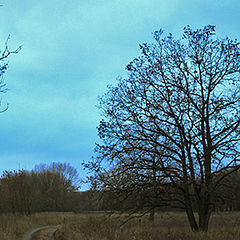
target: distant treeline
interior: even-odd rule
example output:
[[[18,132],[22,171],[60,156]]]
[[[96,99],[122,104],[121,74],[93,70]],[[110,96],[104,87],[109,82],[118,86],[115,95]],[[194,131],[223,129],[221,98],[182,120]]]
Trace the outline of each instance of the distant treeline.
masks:
[[[1,177],[0,182],[0,213],[12,213],[29,214],[37,212],[52,211],[70,212],[93,211],[105,210],[112,211],[145,211],[155,206],[155,209],[162,211],[172,209],[161,201],[165,191],[161,191],[161,196],[155,194],[148,189],[135,192],[113,191],[104,190],[104,191],[91,190],[83,192],[79,191],[80,180],[76,169],[70,165],[65,163],[53,163],[49,165],[37,165],[34,170],[30,171],[21,170],[17,171],[5,171]],[[215,211],[235,210],[240,211],[240,172],[237,172],[226,178],[215,198],[214,207]]]
[[[0,182],[0,213],[19,213],[30,214],[34,212],[51,211],[72,211],[77,204],[75,201],[75,193],[78,189],[79,185],[79,179],[77,170],[68,164],[64,163],[53,163],[49,165],[37,165],[34,170],[30,171],[21,170],[15,171],[5,171],[1,177]]]
[[[174,201],[181,199],[181,195],[175,189],[171,188],[171,182],[169,185],[163,187],[162,185],[146,188],[148,187],[139,187],[128,189],[119,188],[115,188],[115,190],[110,190],[106,189],[101,191],[95,190],[82,193],[81,200],[86,194],[85,199],[89,198],[89,204],[85,206],[91,210],[106,210],[113,211],[111,210],[130,212],[151,212],[155,210],[162,211],[166,211],[183,210],[183,208],[179,201]],[[213,206],[213,211],[240,211],[240,171],[237,171],[228,175],[227,175],[219,185],[218,190],[214,192],[214,196],[211,203]],[[191,197],[192,198],[193,206],[194,211],[196,211],[198,206],[197,200],[193,194]],[[190,185],[190,190],[193,186]]]
[[[118,189],[115,191],[107,191],[107,190],[100,192],[98,191],[89,193],[93,202],[95,198],[95,208],[98,208],[98,210],[113,210],[133,212],[141,211],[145,212],[153,210],[153,209],[161,211],[169,211],[179,210],[183,209],[181,205],[173,199],[180,199],[179,193],[175,191],[171,191],[171,185],[166,189],[157,186],[153,189],[150,188],[134,189],[131,191],[125,191]],[[213,207],[213,211],[240,211],[240,171],[236,171],[224,179],[219,186],[218,191],[214,192],[214,197],[212,200]],[[196,211],[198,206],[197,199],[193,198],[195,197],[193,194],[192,198],[194,211]],[[167,198],[167,201],[162,200]]]

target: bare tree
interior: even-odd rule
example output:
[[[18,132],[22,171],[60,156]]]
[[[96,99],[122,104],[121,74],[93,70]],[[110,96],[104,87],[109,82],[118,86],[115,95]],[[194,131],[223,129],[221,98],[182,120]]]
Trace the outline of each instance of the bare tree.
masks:
[[[81,180],[78,173],[77,169],[72,166],[68,163],[66,163],[52,162],[52,163],[48,165],[46,164],[35,165],[34,171],[39,173],[43,172],[50,172],[54,174],[54,175],[58,175],[64,184],[64,188],[68,191],[75,191],[79,189],[80,187]]]
[[[159,194],[159,201],[174,207],[178,206],[185,209],[192,230],[207,230],[209,221],[214,204],[214,194],[221,182],[229,175],[239,169],[238,160],[239,162],[240,86],[239,79],[240,59],[239,42],[227,38],[220,39],[215,37],[215,27],[210,25],[201,29],[193,30],[188,26],[184,28],[183,38],[175,39],[172,34],[164,36],[162,30],[154,32],[155,43],[140,45],[142,54],[127,65],[128,78],[120,78],[117,86],[110,86],[107,92],[100,100],[99,106],[104,118],[98,126],[98,132],[102,142],[96,146],[96,157],[85,166],[94,171],[95,175],[92,179],[97,180],[98,188],[126,191],[153,189],[160,192],[164,188],[165,194]],[[195,206],[198,213],[198,222],[193,212]],[[118,181],[122,178],[128,181]]]
[[[7,64],[6,59],[12,54],[16,54],[21,50],[21,46],[14,50],[13,51],[9,50],[8,43],[8,42],[10,38],[10,34],[5,42],[4,50],[0,51],[0,93],[5,93],[7,91],[6,84],[4,82],[4,77],[3,79],[4,74],[8,67],[8,62]],[[3,108],[0,112],[0,113],[5,112],[8,108],[8,104],[7,106]],[[1,105],[1,100],[0,102],[0,107]]]
[[[79,186],[74,184],[79,184],[79,177],[76,169],[67,163],[51,163],[50,165],[42,164],[36,166],[34,171],[27,171],[23,170],[13,171],[4,171],[0,179],[0,213],[5,212],[28,214],[41,211],[70,211],[77,210],[74,205],[77,201],[79,199],[77,193]]]
[[[31,208],[33,192],[34,192],[32,186],[31,175],[27,172],[23,170],[19,170],[17,171],[5,171],[1,177],[0,180],[0,190],[1,208],[2,206],[1,212],[8,212],[26,214],[30,214],[31,212]]]

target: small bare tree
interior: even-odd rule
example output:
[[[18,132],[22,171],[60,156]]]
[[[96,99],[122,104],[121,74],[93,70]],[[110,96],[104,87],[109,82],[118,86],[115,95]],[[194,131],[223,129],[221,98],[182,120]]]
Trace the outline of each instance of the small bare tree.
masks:
[[[164,36],[162,30],[154,32],[155,43],[140,45],[142,54],[127,65],[128,78],[120,78],[117,86],[110,86],[107,93],[100,100],[100,107],[104,119],[99,123],[98,132],[102,142],[96,146],[96,158],[90,162],[86,166],[94,172],[100,188],[119,189],[126,191],[153,189],[157,191],[165,190],[159,200],[171,206],[178,206],[185,209],[192,230],[207,230],[209,221],[214,204],[214,194],[221,182],[229,175],[238,169],[239,154],[240,94],[240,51],[238,42],[227,37],[222,39],[215,38],[215,27],[210,25],[202,29],[192,30],[189,26],[185,27],[182,39],[175,39],[172,34]],[[198,213],[198,222],[194,214],[194,207]]]
[[[4,82],[4,77],[3,79],[4,74],[8,67],[8,62],[7,64],[6,59],[12,54],[16,54],[21,50],[21,46],[16,49],[12,51],[10,51],[8,46],[8,42],[10,38],[10,34],[5,42],[4,50],[0,51],[0,93],[5,93],[7,91],[6,84]],[[0,113],[5,112],[8,108],[8,104],[7,106],[3,108],[0,112]],[[0,107],[1,105],[1,100],[0,102]]]

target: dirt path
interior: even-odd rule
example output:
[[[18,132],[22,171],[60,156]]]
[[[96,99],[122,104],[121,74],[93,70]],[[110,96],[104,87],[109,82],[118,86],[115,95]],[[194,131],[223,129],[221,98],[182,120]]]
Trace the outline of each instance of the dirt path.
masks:
[[[23,236],[20,240],[54,240],[54,233],[60,228],[59,224],[58,226],[45,226],[36,228],[30,231]]]

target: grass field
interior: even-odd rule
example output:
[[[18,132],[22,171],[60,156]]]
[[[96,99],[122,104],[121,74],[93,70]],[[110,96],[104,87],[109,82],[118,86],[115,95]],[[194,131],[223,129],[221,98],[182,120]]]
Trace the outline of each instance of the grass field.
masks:
[[[142,217],[140,222],[137,217],[121,227],[119,227],[124,216],[115,214],[110,217],[105,214],[81,214],[69,216],[66,217],[63,227],[57,234],[57,240],[235,240],[240,239],[240,229],[239,225],[240,221],[240,212],[230,213],[215,213],[211,219],[209,231],[208,233],[193,233],[190,229],[186,217],[184,213],[157,213],[154,224],[148,221],[148,216]]]
[[[190,229],[186,217],[184,213],[163,213],[157,213],[154,224],[148,221],[148,215],[141,218],[135,218],[131,220],[124,225],[120,227],[122,220],[126,217],[122,214],[114,214],[110,215],[105,213],[83,213],[79,214],[67,213],[48,213],[34,214],[31,216],[0,215],[0,240],[15,240],[20,239],[21,235],[25,232],[36,227],[50,225],[56,225],[61,224],[61,228],[56,235],[57,240],[235,240],[240,239],[240,229],[239,225],[240,221],[240,212],[233,212],[215,213],[212,217],[208,233],[193,233]]]
[[[28,231],[34,228],[39,226],[52,225],[57,225],[63,223],[63,217],[62,213],[42,213],[40,214],[34,214],[30,216],[23,216],[9,215],[11,214],[5,215],[1,215],[0,218],[0,240],[16,240],[20,239],[23,234]]]

